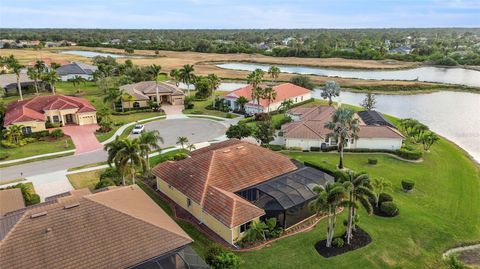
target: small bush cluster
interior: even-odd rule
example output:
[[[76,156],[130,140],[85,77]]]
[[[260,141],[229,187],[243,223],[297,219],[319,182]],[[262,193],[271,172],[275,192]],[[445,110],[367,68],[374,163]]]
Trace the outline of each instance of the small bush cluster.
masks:
[[[280,151],[284,149],[284,146],[282,145],[276,145],[268,144],[270,145],[265,145],[265,147],[269,148],[271,150],[276,151]]]
[[[389,216],[395,216],[399,214],[399,210],[395,203],[392,201],[385,201],[387,202],[383,202],[380,206],[380,210],[385,214]]]
[[[2,140],[0,143],[3,147],[8,148],[16,148],[21,147],[33,142],[37,141],[38,140],[32,137],[26,137],[28,138],[24,138],[18,141],[18,143],[13,143],[6,140]]]
[[[379,206],[384,202],[393,202],[393,198],[390,194],[386,193],[380,193],[379,195],[378,202]]]
[[[270,115],[267,113],[256,113],[254,116],[254,120],[257,121],[265,121],[270,119]]]
[[[368,164],[372,165],[376,165],[378,162],[378,160],[374,158],[369,158],[368,160]]]
[[[234,254],[233,252],[226,250],[220,246],[216,245],[212,245],[208,250],[205,258],[205,262],[213,269],[238,269],[240,266],[240,261],[239,257]]]
[[[11,186],[4,188],[0,188],[0,190],[7,189],[19,188],[21,190],[24,201],[27,206],[28,206],[40,203],[40,198],[38,194],[34,193],[34,192],[33,188],[29,185],[22,183],[20,183],[13,186]]]
[[[322,149],[319,147],[312,147],[311,146],[310,151],[314,152],[318,152]]]
[[[402,189],[405,191],[409,191],[413,190],[415,183],[414,181],[406,179],[407,180],[402,180],[401,185],[402,185]]]
[[[332,245],[335,247],[340,248],[344,246],[344,240],[340,237],[335,238],[332,242]]]
[[[64,134],[63,130],[59,129],[57,129],[53,130],[50,134],[49,133],[50,137],[55,138],[60,138],[64,136]]]
[[[47,121],[45,125],[47,129],[52,128],[56,128],[61,127],[61,124],[59,123],[53,123],[49,121]]]
[[[149,108],[137,108],[133,109],[133,108],[131,109],[123,112],[119,111],[113,112],[110,114],[115,115],[129,115],[137,113],[148,112],[153,112],[153,109]]]

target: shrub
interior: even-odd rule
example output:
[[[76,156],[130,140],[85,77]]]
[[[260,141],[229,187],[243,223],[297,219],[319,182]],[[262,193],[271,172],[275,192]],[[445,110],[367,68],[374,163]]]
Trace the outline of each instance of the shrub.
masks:
[[[338,146],[334,145],[329,146],[321,147],[321,150],[324,152],[328,152],[333,151],[338,149]]]
[[[332,242],[332,245],[335,247],[340,248],[344,246],[344,240],[340,237],[335,238]]]
[[[233,114],[229,113],[226,113],[226,118],[230,119],[234,117]]]
[[[402,180],[401,184],[404,191],[409,191],[413,190],[415,183],[414,181],[410,180]]]
[[[173,160],[177,161],[182,160],[187,158],[189,156],[185,153],[178,153],[173,156]]]
[[[205,261],[211,268],[216,269],[235,269],[239,268],[240,264],[239,258],[235,254],[230,251],[228,251],[217,245],[214,245],[207,250]]]
[[[26,200],[26,205],[32,205],[40,203],[40,197],[39,195],[34,193],[35,194],[30,194],[28,198],[28,200]]]
[[[281,126],[287,123],[292,122],[292,118],[288,116],[287,117],[283,117],[280,121],[276,122],[274,127],[279,130],[280,128],[281,130]]]
[[[262,121],[269,120],[270,118],[269,114],[267,113],[256,113],[254,116],[255,121]]]
[[[423,155],[424,154],[420,151],[414,150],[410,150],[403,148],[398,150],[395,153],[400,157],[410,160],[416,160],[420,159]]]
[[[64,136],[64,132],[60,129],[56,129],[54,130],[50,133],[50,137],[55,138],[59,138]]]
[[[318,152],[322,149],[319,147],[312,147],[311,146],[310,151],[314,152]]]
[[[368,160],[368,164],[372,165],[376,165],[378,162],[378,160],[374,158],[369,158]]]
[[[43,130],[45,131],[34,132],[24,136],[30,138],[35,138],[37,139],[45,137],[49,135],[49,131],[47,130]]]
[[[4,152],[0,152],[0,160],[3,160],[8,158],[9,156],[10,155]]]
[[[380,207],[383,202],[391,202],[393,201],[393,197],[390,194],[386,193],[381,193],[379,194],[378,203]]]
[[[114,186],[116,185],[114,181],[112,179],[108,178],[103,178],[105,179],[100,179],[100,180],[95,186],[96,191],[98,189],[104,188],[110,186]]]
[[[222,247],[218,245],[211,245],[207,250],[205,258],[205,262],[209,265],[212,265],[215,261],[217,256],[221,254],[224,251]]]
[[[8,148],[15,148],[19,147],[19,145],[14,143],[9,142],[6,140],[2,140],[0,143],[3,146],[1,147]]]
[[[291,147],[287,149],[290,149],[288,150],[295,151],[302,151],[304,150],[300,147]]]
[[[281,151],[284,147],[281,145],[275,145],[269,144],[264,146],[270,149],[270,150],[277,151]]]
[[[389,216],[395,216],[399,214],[399,210],[395,203],[391,201],[386,201],[381,204],[380,207],[381,212]]]

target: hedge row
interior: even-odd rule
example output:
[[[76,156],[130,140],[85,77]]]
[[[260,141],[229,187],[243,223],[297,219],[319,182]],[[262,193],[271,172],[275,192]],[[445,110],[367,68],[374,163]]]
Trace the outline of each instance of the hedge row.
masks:
[[[364,149],[358,148],[360,149],[344,149],[344,152],[355,152],[376,153],[388,153],[393,154],[405,159],[412,160],[417,160],[423,157],[423,152],[415,150],[411,150],[403,148],[397,150],[375,149]],[[329,146],[320,150],[327,152],[337,150],[337,146]],[[318,151],[318,147],[313,147],[309,150],[314,151]]]

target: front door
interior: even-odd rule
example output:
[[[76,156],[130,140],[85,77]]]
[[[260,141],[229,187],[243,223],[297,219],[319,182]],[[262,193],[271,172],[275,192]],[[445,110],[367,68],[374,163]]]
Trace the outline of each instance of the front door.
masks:
[[[65,115],[66,119],[66,123],[68,124],[73,123],[73,118],[72,114],[69,114]]]

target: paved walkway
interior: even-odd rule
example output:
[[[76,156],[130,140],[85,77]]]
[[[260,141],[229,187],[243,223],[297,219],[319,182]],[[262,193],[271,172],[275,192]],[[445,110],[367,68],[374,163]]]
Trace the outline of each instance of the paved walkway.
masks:
[[[103,148],[103,146],[98,140],[95,135],[96,130],[100,127],[96,124],[92,124],[90,125],[84,125],[80,126],[76,125],[65,126],[61,128],[65,134],[70,136],[74,144],[76,149],[75,153],[76,155],[89,152],[95,151]]]
[[[41,201],[44,202],[45,198],[70,191],[74,189],[66,176],[67,170],[61,170],[59,171],[51,172],[49,173],[26,177],[27,182],[32,182],[36,193],[40,196]]]

